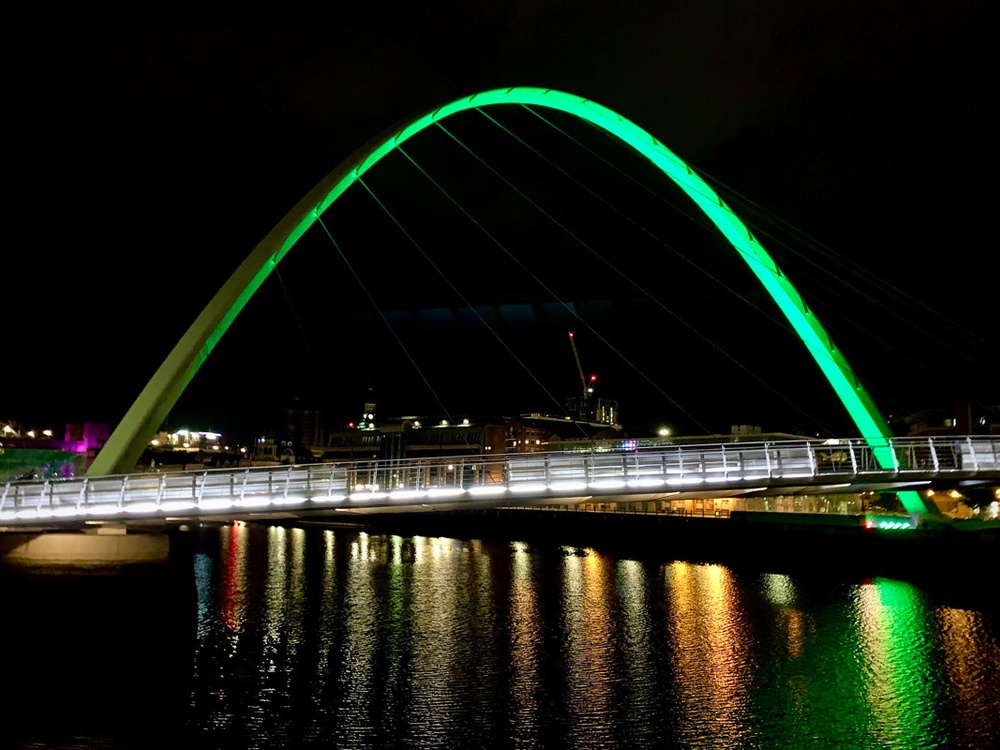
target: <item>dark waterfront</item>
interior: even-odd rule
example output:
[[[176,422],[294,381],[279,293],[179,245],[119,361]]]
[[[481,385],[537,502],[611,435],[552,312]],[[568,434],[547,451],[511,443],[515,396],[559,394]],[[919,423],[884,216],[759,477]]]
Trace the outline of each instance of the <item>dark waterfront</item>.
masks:
[[[996,568],[954,569],[943,558],[940,577],[910,579],[869,576],[848,561],[830,559],[828,564],[768,569],[739,562],[679,561],[666,549],[637,548],[636,554],[538,542],[400,535],[340,528],[235,525],[189,532],[170,566],[119,574],[3,572],[5,667],[4,746],[39,748],[986,748],[1000,747],[1000,618],[993,580]]]

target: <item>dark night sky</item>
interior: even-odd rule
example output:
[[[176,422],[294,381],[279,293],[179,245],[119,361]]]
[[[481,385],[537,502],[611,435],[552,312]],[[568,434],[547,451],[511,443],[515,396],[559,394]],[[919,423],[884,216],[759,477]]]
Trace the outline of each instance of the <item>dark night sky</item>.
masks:
[[[554,88],[590,98],[632,119],[705,174],[748,223],[817,312],[885,414],[900,415],[965,399],[1000,404],[996,248],[987,226],[993,219],[995,48],[988,2],[572,3],[448,3],[387,16],[385,8],[300,15],[281,10],[250,16],[89,7],[14,15],[8,28],[5,148],[4,352],[0,378],[0,416],[38,427],[83,420],[117,422],[185,329],[238,264],[293,204],[350,152],[393,123],[476,90],[518,85]],[[587,321],[568,320],[551,294],[499,259],[495,244],[428,199],[434,192],[404,160],[387,161],[371,174],[371,184],[470,302],[520,312],[495,328],[517,361],[484,329],[358,189],[330,211],[328,222],[409,354],[404,354],[323,236],[311,237],[292,253],[246,309],[171,414],[171,425],[255,431],[283,404],[322,405],[334,420],[355,417],[370,383],[383,414],[556,411],[554,402],[579,389],[566,331],[574,328],[586,370],[599,372],[604,393],[621,401],[626,425],[640,431],[664,423],[691,434],[751,421],[767,430],[844,432],[851,427],[803,349],[781,326],[736,256],[698,223],[670,186],[588,129],[558,120],[650,189],[616,178],[528,113],[497,111],[496,118],[632,214],[643,230],[628,230],[513,146],[481,116],[455,120],[455,131],[587,239],[584,250],[461,156],[440,132],[412,142],[412,153],[475,209],[477,218]]]

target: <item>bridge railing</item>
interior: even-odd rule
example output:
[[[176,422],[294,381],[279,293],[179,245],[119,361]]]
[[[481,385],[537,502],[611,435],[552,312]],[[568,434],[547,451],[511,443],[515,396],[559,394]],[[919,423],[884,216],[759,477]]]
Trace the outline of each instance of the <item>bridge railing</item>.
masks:
[[[1000,476],[1000,436],[943,436],[923,438],[895,438],[873,448],[865,440],[739,442],[643,447],[627,450],[589,450],[537,453],[397,459],[174,472],[142,473],[95,478],[13,481],[0,486],[0,524],[64,517],[95,516],[101,517],[225,510],[310,503],[376,504],[425,498],[430,502],[466,496],[571,496],[575,493],[644,492],[660,487],[690,490],[705,485],[775,484],[793,481],[849,481],[864,479]]]

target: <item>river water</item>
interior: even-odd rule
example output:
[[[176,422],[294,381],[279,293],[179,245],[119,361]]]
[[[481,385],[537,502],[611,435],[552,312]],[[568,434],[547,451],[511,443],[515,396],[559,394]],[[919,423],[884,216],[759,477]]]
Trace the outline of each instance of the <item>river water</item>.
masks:
[[[649,548],[634,555],[548,543],[406,536],[340,529],[237,525],[200,530],[191,550],[161,570],[112,574],[3,572],[4,745],[23,748],[857,748],[988,748],[1000,746],[1000,618],[993,570],[955,570],[934,581],[867,578],[839,566],[779,571],[677,559]]]

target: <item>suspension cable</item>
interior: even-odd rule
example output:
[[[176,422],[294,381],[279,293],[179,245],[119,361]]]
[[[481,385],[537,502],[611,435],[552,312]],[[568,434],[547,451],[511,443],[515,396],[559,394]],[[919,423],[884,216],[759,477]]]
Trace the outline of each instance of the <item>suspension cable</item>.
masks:
[[[974,356],[995,351],[995,345],[973,331],[966,331],[941,313],[882,278],[877,278],[881,291],[919,309],[927,311],[964,333],[973,344],[966,346],[957,346],[952,339],[946,339],[916,325],[915,319],[833,272],[831,268],[803,253],[774,233],[765,224],[751,219],[770,220],[771,225],[785,224],[790,233],[797,234],[821,256],[868,282],[872,283],[872,275],[858,263],[813,239],[790,223],[771,214],[754,202],[705,172],[692,166],[692,169],[726,195],[733,195],[749,207],[740,211],[740,215],[754,232],[766,237],[793,255],[903,323],[944,346],[975,366],[996,367],[997,356],[981,361]],[[854,317],[839,315],[837,317],[876,342],[882,349],[892,351],[906,361],[929,374],[933,379],[959,393],[964,389],[954,379],[948,378],[942,368],[929,368],[926,364],[877,334],[873,327],[865,325]],[[713,228],[695,217],[626,172],[529,106],[520,105],[526,110],[630,181],[710,233],[714,233]],[[624,149],[624,144],[603,130],[591,125],[602,136]],[[822,303],[826,299],[815,291],[810,291],[810,298]],[[752,307],[763,313],[770,319],[774,318],[744,299]],[[893,401],[892,396],[886,396],[885,401]],[[835,311],[838,305],[828,304]]]
[[[355,269],[323,220],[321,216],[317,216],[317,220],[321,227],[360,288],[365,295],[396,342],[443,412],[448,418],[450,422],[454,422],[446,407],[431,383],[389,321],[381,308]],[[366,190],[371,190],[365,185]]]
[[[316,381],[319,385],[322,397],[325,403],[331,403],[331,397],[324,378],[320,376],[320,370],[315,357],[315,350],[302,322],[283,277],[280,272],[280,268],[276,267],[274,271],[298,331],[306,348]]]
[[[822,429],[831,432],[816,417],[791,400],[704,334],[607,259],[588,243],[576,235],[488,165],[483,163],[537,209],[593,255],[660,308],[697,335],[702,340],[776,396]],[[639,229],[724,288],[728,290],[787,332],[788,328],[688,258],[659,237],[554,163],[543,154],[480,109],[480,113],[584,190]],[[627,358],[619,354],[634,369],[638,370]],[[707,431],[699,422],[699,427]]]
[[[856,293],[911,328],[915,329],[975,365],[996,366],[997,356],[983,363],[974,358],[974,354],[994,350],[996,345],[973,331],[968,331],[940,312],[881,277],[876,277],[882,292],[916,308],[930,313],[962,333],[972,342],[969,346],[957,347],[951,339],[946,339],[916,325],[914,318],[881,301],[878,296],[866,293],[822,264],[797,250],[768,229],[763,223],[749,219],[747,215],[775,225],[783,225],[790,234],[796,235],[813,250],[867,282],[872,282],[872,274],[855,261],[816,240],[789,222],[771,213],[734,189],[692,164],[692,170],[727,196],[733,196],[747,208],[739,213],[749,228],[774,241],[791,254],[817,268],[829,278]],[[652,195],[711,233],[712,228],[610,162],[527,105],[521,106]],[[945,378],[938,370],[932,369],[902,352],[898,352],[906,359],[930,374],[940,382],[957,390],[961,390],[956,383]],[[884,347],[886,342],[875,335],[871,327],[865,327],[848,318],[853,325]],[[588,122],[593,129],[620,148],[626,148],[619,139]],[[812,291],[809,297],[816,297]]]
[[[580,316],[574,308],[566,302],[547,285],[491,233],[487,230],[473,217],[451,196],[446,193],[447,197],[464,213],[506,254],[519,266],[543,289],[606,346],[645,380],[664,397],[702,430],[709,432],[705,426],[639,368],[624,354]],[[594,252],[584,240],[575,234],[517,187],[465,144],[439,122],[434,122],[437,126],[473,157],[552,222],[588,250]],[[611,266],[616,272],[621,273],[617,268]]]
[[[371,196],[383,211],[463,303],[525,371],[554,403],[561,408],[561,404],[513,351],[507,343],[485,319],[453,282],[434,261],[408,230],[401,224],[397,218],[375,194],[363,179],[357,178],[359,182]],[[397,150],[401,153],[416,166],[423,171],[401,147],[397,146]],[[581,425],[577,424],[578,429],[587,436]]]

